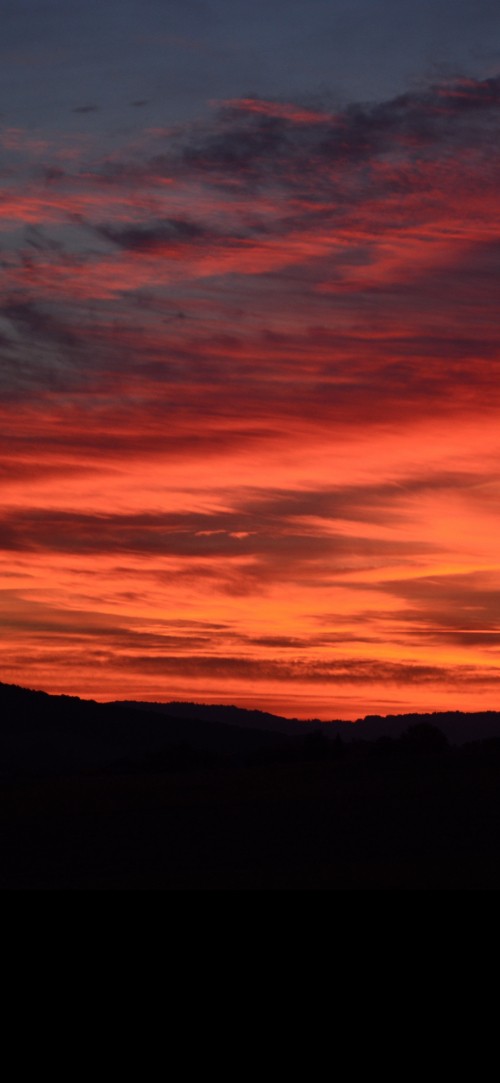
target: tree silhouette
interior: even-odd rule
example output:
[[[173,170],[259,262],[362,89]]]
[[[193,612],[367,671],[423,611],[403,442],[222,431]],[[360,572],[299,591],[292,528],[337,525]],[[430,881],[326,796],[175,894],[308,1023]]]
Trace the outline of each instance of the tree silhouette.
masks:
[[[449,747],[449,743],[446,737],[439,728],[429,723],[422,722],[411,726],[401,738],[402,747],[413,754],[420,755],[429,755],[440,754],[446,751]]]

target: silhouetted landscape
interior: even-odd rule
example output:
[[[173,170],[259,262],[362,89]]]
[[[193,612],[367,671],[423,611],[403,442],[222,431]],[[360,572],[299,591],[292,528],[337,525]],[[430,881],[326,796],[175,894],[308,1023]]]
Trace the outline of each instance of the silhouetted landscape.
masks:
[[[205,890],[499,889],[500,885],[500,713],[411,715],[363,718],[357,722],[299,722],[260,712],[197,704],[103,704],[0,685],[0,882],[2,889]]]
[[[500,52],[500,4],[489,0],[361,0],[356,1],[137,0],[77,3],[60,0],[4,0],[1,11],[0,180],[0,888],[7,890],[423,890],[500,888],[500,380]]]

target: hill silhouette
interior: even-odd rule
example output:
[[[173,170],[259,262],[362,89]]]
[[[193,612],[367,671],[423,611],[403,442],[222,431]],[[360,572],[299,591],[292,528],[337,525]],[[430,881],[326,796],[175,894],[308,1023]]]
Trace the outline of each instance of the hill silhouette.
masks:
[[[286,736],[298,736],[304,733],[306,727],[323,725],[317,719],[306,722],[288,718],[262,711],[242,708],[232,705],[210,705],[184,701],[160,702],[128,701],[116,701],[112,706],[134,710],[146,711],[179,719],[195,719],[209,723],[220,722],[241,729],[282,734]],[[336,724],[342,728],[348,728],[351,723],[340,722]]]
[[[233,706],[179,702],[157,703],[127,701],[104,704],[69,696],[54,696],[0,683],[0,775],[16,770],[39,773],[54,769],[78,770],[151,760],[153,766],[160,756],[165,763],[179,758],[181,748],[185,760],[202,756],[243,757],[252,753],[288,749],[318,730],[331,742],[340,739],[343,743],[375,742],[383,738],[399,739],[410,727],[425,724],[437,727],[452,745],[500,738],[500,712],[407,714],[390,716],[367,716],[353,723],[344,721],[320,722],[316,720],[306,722]]]
[[[500,889],[500,713],[459,713],[365,718],[356,723],[305,724],[258,712],[186,704],[108,705],[0,684],[0,889],[300,890],[397,889]]]
[[[438,727],[450,743],[460,745],[470,741],[491,739],[500,736],[500,712],[451,712],[411,713],[385,716],[369,715],[352,722],[337,720],[322,722],[318,720],[301,721],[260,711],[225,705],[210,705],[188,702],[153,703],[129,701],[118,701],[114,706],[162,715],[179,719],[196,719],[210,723],[220,722],[243,729],[272,732],[291,737],[303,736],[308,730],[319,729],[332,739],[339,737],[344,741],[349,742],[362,740],[373,741],[385,736],[398,738],[411,726],[424,723]]]
[[[50,770],[77,770],[150,761],[154,765],[160,758],[165,763],[178,761],[181,749],[185,760],[199,760],[201,756],[240,756],[262,748],[273,749],[280,741],[280,734],[236,727],[214,720],[209,723],[188,716],[164,718],[152,711],[140,710],[65,696],[51,696],[45,693],[0,683],[0,775],[17,771],[42,774]]]

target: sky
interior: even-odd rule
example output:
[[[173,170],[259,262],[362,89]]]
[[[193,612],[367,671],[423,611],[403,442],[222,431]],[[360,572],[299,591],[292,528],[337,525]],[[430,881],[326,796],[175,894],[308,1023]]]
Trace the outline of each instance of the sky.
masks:
[[[0,681],[95,698],[180,699],[258,707],[298,717],[344,718],[409,711],[500,708],[500,308],[500,10],[497,0],[253,0],[106,0],[3,0],[0,60]]]

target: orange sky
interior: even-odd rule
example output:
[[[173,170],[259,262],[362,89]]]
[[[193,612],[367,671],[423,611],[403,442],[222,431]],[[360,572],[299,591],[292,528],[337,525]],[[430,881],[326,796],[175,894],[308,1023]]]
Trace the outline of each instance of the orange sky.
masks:
[[[91,141],[6,130],[0,136],[7,164],[0,178],[0,331],[2,395],[0,410],[0,680],[99,698],[192,699],[253,705],[301,717],[346,718],[411,709],[498,709],[500,622],[500,476],[498,271],[500,267],[500,165],[496,137],[500,115],[500,79],[441,84],[380,105],[331,114],[292,103],[245,99],[213,105],[210,117],[172,133],[152,129],[110,154]]]

